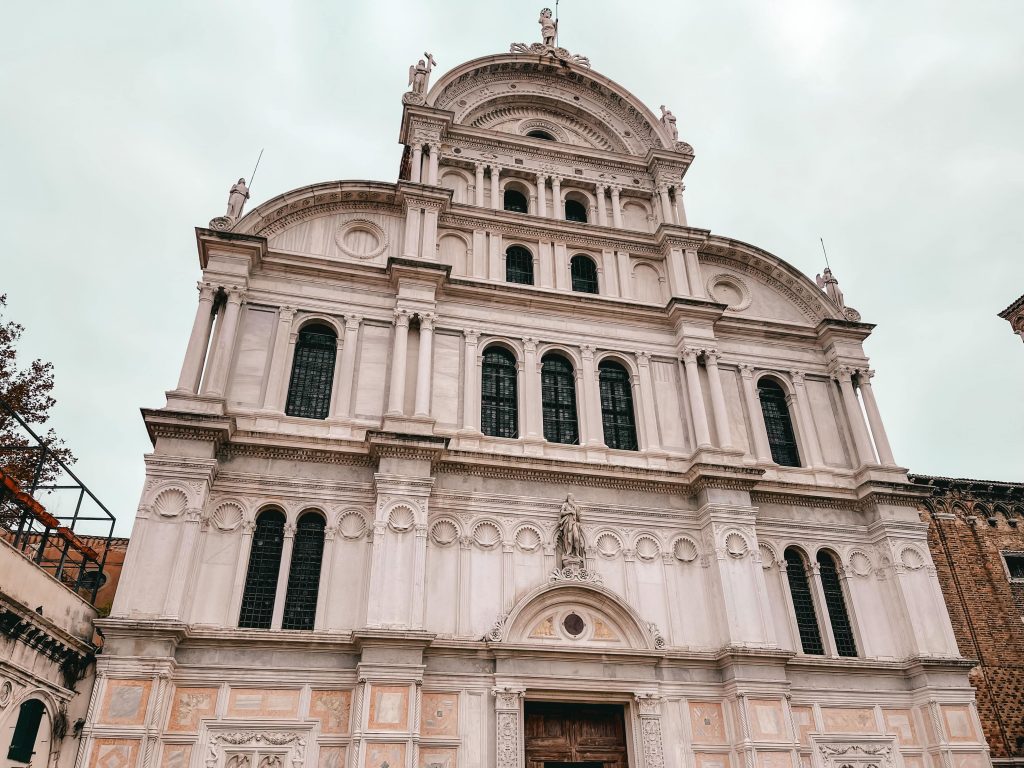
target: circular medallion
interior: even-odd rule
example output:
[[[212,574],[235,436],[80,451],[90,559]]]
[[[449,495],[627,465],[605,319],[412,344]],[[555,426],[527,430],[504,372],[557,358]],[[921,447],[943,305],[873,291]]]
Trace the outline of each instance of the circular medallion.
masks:
[[[562,626],[569,635],[575,638],[580,636],[586,628],[586,623],[577,613],[571,612],[562,620]]]

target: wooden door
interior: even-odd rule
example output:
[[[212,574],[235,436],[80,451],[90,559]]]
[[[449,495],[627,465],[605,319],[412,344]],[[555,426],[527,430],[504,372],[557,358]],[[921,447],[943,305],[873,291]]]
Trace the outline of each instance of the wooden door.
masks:
[[[628,768],[625,729],[625,712],[623,706],[568,703],[529,702],[525,702],[525,752],[527,768]]]

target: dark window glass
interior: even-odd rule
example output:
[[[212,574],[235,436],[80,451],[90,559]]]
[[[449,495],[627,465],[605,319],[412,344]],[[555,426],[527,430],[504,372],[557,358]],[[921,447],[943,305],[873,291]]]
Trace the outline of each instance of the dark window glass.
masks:
[[[578,201],[569,199],[565,201],[565,220],[584,223],[588,222],[587,214],[587,210],[586,206]]]
[[[537,129],[539,130],[530,130],[526,135],[529,137],[550,141],[555,141],[555,138],[550,134],[545,131]]]
[[[531,253],[526,249],[520,246],[512,246],[506,250],[506,282],[533,285],[534,281],[533,274],[533,258]]]
[[[268,510],[259,515],[253,537],[239,619],[239,627],[269,629],[271,625],[282,551],[285,520],[284,514],[277,510]]]
[[[325,419],[329,415],[337,342],[335,333],[325,325],[312,325],[305,328],[298,334],[285,411],[286,415],[317,419]]]
[[[524,194],[517,190],[508,188],[504,191],[504,210],[513,212],[528,213],[528,204],[527,199]]]
[[[598,294],[598,281],[596,264],[590,257],[580,254],[572,257],[570,264],[573,291],[594,294]]]
[[[1024,580],[1024,555],[1004,555],[1010,578]]]
[[[824,651],[810,587],[805,559],[799,551],[791,548],[786,550],[784,555],[787,566],[787,575],[803,652],[806,654],[823,655]]]
[[[23,763],[31,763],[39,728],[44,711],[44,706],[42,702],[36,699],[31,699],[21,704],[7,758],[12,761]]]
[[[835,560],[832,555],[827,552],[821,551],[817,556],[822,587],[838,655],[846,657],[857,657],[857,651],[852,629]]]
[[[481,427],[484,435],[508,438],[518,438],[517,370],[516,361],[512,353],[501,347],[491,346],[484,353],[482,367],[481,396]]]
[[[545,439],[551,442],[566,444],[578,444],[579,440],[574,373],[571,363],[559,355],[548,355],[543,358],[541,370],[543,425]]]
[[[312,630],[314,625],[324,543],[325,521],[319,514],[307,513],[301,517],[298,522],[293,545],[282,625],[282,629]]]
[[[758,384],[759,396],[773,461],[779,465],[797,467],[801,466],[792,420],[786,400],[786,394],[778,383],[770,379],[761,379]]]
[[[599,382],[604,438],[606,445],[610,448],[633,451],[638,450],[632,395],[632,390],[629,373],[620,364],[606,360],[599,365]]]

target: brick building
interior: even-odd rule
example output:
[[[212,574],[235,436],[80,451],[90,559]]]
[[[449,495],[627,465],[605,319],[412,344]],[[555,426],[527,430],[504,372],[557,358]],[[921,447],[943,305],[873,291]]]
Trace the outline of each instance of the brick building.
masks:
[[[977,707],[995,766],[1024,766],[1024,525],[1024,484],[910,475],[912,482],[934,488],[934,494],[926,503],[930,524],[929,537],[931,551],[962,656],[978,661],[969,676],[977,691]]]

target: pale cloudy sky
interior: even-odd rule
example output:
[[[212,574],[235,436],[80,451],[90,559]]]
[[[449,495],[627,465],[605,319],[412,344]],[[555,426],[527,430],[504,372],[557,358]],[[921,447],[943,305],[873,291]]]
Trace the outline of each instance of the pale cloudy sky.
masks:
[[[823,266],[818,237],[823,236],[848,302],[878,327],[866,348],[878,373],[875,386],[897,459],[915,472],[1024,481],[1024,346],[996,314],[1024,291],[1024,3],[1019,0],[745,0],[623,3],[606,0],[566,0],[560,7],[562,45],[590,57],[595,69],[631,90],[653,109],[668,103],[698,157],[686,179],[690,224],[762,246],[813,276]],[[122,534],[130,527],[144,474],[142,456],[150,447],[138,409],[163,405],[163,392],[175,386],[194,311],[198,270],[193,228],[224,212],[227,188],[267,149],[253,188],[253,204],[309,183],[337,179],[395,180],[401,152],[397,138],[408,65],[428,49],[443,69],[538,38],[538,2],[167,1],[59,0],[7,6],[0,57],[0,291],[9,294],[9,316],[28,326],[21,352],[56,364],[58,405],[52,422],[79,455],[78,472],[120,518]]]

